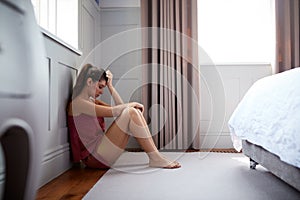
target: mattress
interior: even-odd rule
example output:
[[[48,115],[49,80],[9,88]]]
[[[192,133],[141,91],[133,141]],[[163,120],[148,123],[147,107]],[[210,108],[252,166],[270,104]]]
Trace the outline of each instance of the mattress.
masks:
[[[247,92],[233,113],[228,123],[233,143],[236,150],[240,151],[242,147],[241,140],[247,140],[254,144],[261,146],[265,149],[278,156],[283,161],[296,167],[300,167],[300,68],[296,68],[285,72],[263,78],[254,83],[254,84]]]

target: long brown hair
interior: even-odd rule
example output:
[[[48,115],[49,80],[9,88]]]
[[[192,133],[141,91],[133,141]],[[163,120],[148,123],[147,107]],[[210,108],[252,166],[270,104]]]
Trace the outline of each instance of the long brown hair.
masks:
[[[73,99],[77,97],[81,92],[85,85],[88,78],[90,78],[94,81],[93,82],[104,80],[107,82],[108,78],[106,77],[106,73],[104,69],[98,68],[90,64],[87,64],[83,66],[77,78],[76,83],[73,89],[72,98]]]

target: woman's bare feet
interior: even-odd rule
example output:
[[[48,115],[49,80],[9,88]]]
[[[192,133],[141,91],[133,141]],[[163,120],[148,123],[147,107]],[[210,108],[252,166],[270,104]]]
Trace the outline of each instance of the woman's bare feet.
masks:
[[[169,160],[165,158],[160,158],[162,159],[150,159],[149,164],[150,167],[162,168],[167,169],[174,169],[179,168],[182,166],[176,161],[169,161]]]

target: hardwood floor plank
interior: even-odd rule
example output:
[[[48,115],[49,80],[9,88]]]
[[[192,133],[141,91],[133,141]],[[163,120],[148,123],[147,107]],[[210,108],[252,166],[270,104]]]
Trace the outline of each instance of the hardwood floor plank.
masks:
[[[42,187],[38,190],[36,200],[77,200],[81,199],[93,186],[108,170],[101,170],[85,168],[81,168],[77,166],[75,166],[58,177],[54,179]]]

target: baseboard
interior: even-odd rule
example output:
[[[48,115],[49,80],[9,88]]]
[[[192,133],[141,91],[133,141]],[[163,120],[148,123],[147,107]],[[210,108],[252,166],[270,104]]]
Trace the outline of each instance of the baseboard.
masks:
[[[42,164],[41,176],[39,184],[39,188],[40,187],[52,180],[66,171],[71,168],[72,164],[70,160],[70,149],[69,144],[64,144],[66,145],[61,145],[51,150],[47,151],[45,155],[44,156]]]
[[[211,149],[190,149],[185,152],[208,152],[223,153],[241,153],[237,151],[233,148],[215,148]]]
[[[194,149],[175,149],[159,150],[162,152],[193,152],[208,152],[225,153],[241,153],[232,148],[221,148],[205,149],[196,149],[192,148]],[[131,152],[144,152],[144,150],[140,148],[126,148],[126,151]]]

